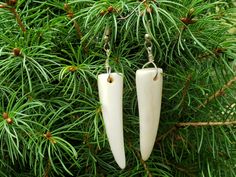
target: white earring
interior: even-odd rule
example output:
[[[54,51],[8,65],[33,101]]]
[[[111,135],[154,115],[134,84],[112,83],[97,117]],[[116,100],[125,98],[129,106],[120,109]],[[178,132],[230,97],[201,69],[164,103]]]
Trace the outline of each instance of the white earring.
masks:
[[[111,73],[111,69],[109,65],[110,47],[108,40],[106,40],[106,44],[105,44],[104,48],[107,54],[106,66],[107,72],[107,73],[100,74],[98,77],[98,83],[99,97],[101,105],[102,113],[105,125],[106,132],[112,153],[113,153],[114,158],[121,169],[124,169],[126,165],[125,153],[124,146],[123,123],[123,78],[122,74],[118,73]]]
[[[147,51],[148,51],[149,62],[144,65],[142,69],[137,70],[136,75],[136,81],[137,93],[139,113],[140,131],[140,147],[141,155],[143,160],[147,160],[151,153],[154,146],[157,133],[159,124],[161,107],[162,90],[163,80],[163,72],[161,68],[157,68],[154,62],[154,58],[152,54],[152,44],[150,40],[150,36],[146,34],[145,36],[146,42]],[[149,64],[153,64],[154,68],[144,68]]]

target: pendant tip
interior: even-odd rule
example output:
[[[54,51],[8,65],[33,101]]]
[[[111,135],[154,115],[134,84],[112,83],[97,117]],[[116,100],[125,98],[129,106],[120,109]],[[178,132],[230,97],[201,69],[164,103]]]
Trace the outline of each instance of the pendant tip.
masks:
[[[118,165],[122,170],[125,169],[126,165],[125,158],[123,161],[119,162],[117,162]]]
[[[141,152],[141,156],[143,161],[149,160],[148,159],[150,156],[150,154],[146,154]]]
[[[122,170],[125,169],[126,165],[125,164],[123,165],[119,165],[119,166]]]

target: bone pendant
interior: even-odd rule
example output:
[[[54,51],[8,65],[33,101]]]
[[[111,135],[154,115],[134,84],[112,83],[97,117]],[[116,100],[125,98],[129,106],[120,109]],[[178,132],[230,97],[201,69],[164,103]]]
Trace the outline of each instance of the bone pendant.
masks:
[[[155,141],[159,124],[161,107],[162,92],[163,78],[163,73],[162,69],[158,68],[159,69],[153,68],[147,68],[138,70],[137,69],[136,76],[137,95],[138,99],[139,116],[140,128],[140,147],[141,155],[143,160],[147,160],[149,157],[151,153],[154,146]]]
[[[99,96],[101,104],[103,119],[104,119],[105,127],[107,135],[111,150],[113,154],[114,158],[121,169],[124,169],[126,165],[125,158],[124,144],[123,127],[123,111],[122,107],[123,97],[123,78],[121,74],[113,73],[111,73],[109,78],[109,74],[100,74],[98,77],[98,84]]]

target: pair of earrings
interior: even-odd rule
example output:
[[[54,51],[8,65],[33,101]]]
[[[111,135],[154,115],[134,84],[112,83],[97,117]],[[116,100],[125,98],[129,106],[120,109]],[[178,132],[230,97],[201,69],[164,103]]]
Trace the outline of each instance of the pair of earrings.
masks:
[[[154,146],[155,141],[159,124],[160,115],[161,107],[162,87],[163,79],[163,72],[161,68],[157,68],[154,62],[154,58],[152,52],[152,45],[150,37],[147,33],[145,37],[146,42],[145,43],[147,49],[149,61],[144,65],[142,69],[137,70],[136,75],[136,83],[138,103],[139,112],[140,132],[140,147],[141,155],[143,160],[147,160],[151,153]],[[123,108],[122,104],[123,100],[123,78],[122,74],[116,73],[111,73],[111,68],[109,64],[110,47],[109,45],[108,38],[105,38],[105,44],[104,48],[107,54],[106,66],[107,72],[99,75],[98,78],[98,82],[99,98],[101,103],[102,109],[102,113],[105,125],[107,135],[111,150],[113,154],[114,158],[121,169],[124,169],[126,165],[124,145],[123,126]],[[154,66],[151,68],[144,68],[151,63]]]

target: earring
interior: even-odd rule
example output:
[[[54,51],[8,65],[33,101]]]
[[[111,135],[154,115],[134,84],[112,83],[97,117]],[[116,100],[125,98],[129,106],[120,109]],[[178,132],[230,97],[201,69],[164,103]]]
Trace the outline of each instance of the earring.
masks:
[[[102,114],[104,121],[106,132],[110,146],[112,152],[115,160],[121,169],[124,169],[126,165],[124,146],[123,125],[123,78],[122,74],[118,73],[112,73],[111,68],[109,64],[109,59],[111,51],[110,52],[109,34],[109,30],[106,30],[104,39],[105,41],[104,50],[106,51],[107,57],[105,65],[106,67],[107,73],[99,74],[98,79],[98,87],[100,103],[101,103]]]
[[[139,113],[140,133],[140,147],[141,155],[143,160],[147,160],[151,153],[154,146],[155,141],[159,124],[160,117],[161,105],[163,78],[163,72],[161,68],[157,68],[154,62],[154,58],[152,52],[152,44],[150,35],[146,34],[145,37],[145,45],[148,53],[148,57],[149,61],[143,66],[143,68],[136,71],[136,81],[137,93]],[[144,68],[151,63],[155,67],[149,68]]]

